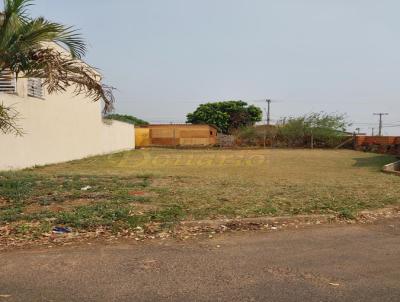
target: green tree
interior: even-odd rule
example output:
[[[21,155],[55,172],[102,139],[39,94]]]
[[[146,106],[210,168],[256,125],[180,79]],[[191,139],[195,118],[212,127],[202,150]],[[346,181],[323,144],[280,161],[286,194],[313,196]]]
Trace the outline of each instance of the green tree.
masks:
[[[262,113],[261,109],[253,105],[249,105],[245,102],[241,101],[224,101],[222,102],[218,102],[202,104],[192,113],[187,114],[187,122],[195,124],[212,124],[218,127],[224,133],[232,133],[233,131],[245,126],[251,126],[262,119]]]
[[[68,87],[73,86],[76,94],[85,94],[94,101],[103,100],[105,113],[111,111],[114,100],[112,88],[101,84],[99,76],[95,70],[78,59],[86,54],[86,44],[79,33],[71,27],[49,21],[42,17],[32,19],[27,12],[28,7],[33,4],[31,0],[4,0],[4,12],[0,14],[0,72],[7,70],[12,72],[16,77],[33,77],[42,78],[44,87],[51,93],[65,91]],[[15,122],[17,116],[12,109],[0,104],[0,132],[6,133],[11,132],[19,132]],[[48,44],[53,42],[61,45],[68,49],[70,55],[66,56]]]
[[[128,123],[133,124],[137,126],[142,126],[150,124],[148,122],[138,118],[130,115],[114,114],[110,114],[105,117],[108,119],[116,120]]]
[[[279,127],[279,139],[284,141],[290,146],[306,146],[331,147],[340,142],[345,135],[346,127],[350,125],[346,120],[346,116],[341,114],[330,114],[321,112],[319,113],[312,113],[298,117],[290,117],[286,119],[287,122],[283,125]]]

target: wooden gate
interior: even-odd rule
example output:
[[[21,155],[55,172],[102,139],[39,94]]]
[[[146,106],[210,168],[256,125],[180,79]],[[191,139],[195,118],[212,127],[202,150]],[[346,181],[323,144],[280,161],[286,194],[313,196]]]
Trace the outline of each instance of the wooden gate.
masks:
[[[145,147],[150,145],[151,144],[150,135],[150,129],[148,128],[135,128],[135,143],[136,147]]]

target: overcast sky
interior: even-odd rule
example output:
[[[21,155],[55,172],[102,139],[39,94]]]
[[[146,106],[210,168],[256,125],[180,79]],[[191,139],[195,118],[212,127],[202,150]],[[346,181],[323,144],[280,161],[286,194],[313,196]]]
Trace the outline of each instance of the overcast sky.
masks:
[[[372,112],[387,112],[391,114],[384,119],[386,124],[399,126],[385,128],[384,133],[400,134],[400,0],[153,0],[36,0],[32,11],[35,16],[42,15],[52,20],[76,26],[81,29],[90,46],[86,61],[102,70],[106,82],[118,88],[116,112],[130,114],[154,122],[184,122],[186,114],[202,102],[233,99],[249,101],[270,98],[276,102],[272,104],[272,118],[321,111],[344,113],[364,131],[370,133],[372,127],[377,128],[378,118]]]

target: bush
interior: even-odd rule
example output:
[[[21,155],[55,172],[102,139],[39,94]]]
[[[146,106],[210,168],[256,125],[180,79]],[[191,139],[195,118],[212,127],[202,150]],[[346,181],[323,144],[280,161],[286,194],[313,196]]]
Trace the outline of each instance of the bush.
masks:
[[[279,127],[277,137],[278,141],[282,142],[289,147],[304,147],[311,146],[323,148],[330,148],[338,145],[345,139],[347,138],[345,131],[348,125],[344,115],[336,114],[329,114],[321,112],[322,113],[313,113],[299,117],[294,117],[288,118],[287,122]]]
[[[144,126],[149,124],[148,122],[135,117],[134,116],[117,114],[110,114],[106,116],[106,119],[116,120],[124,122],[138,126]]]
[[[263,138],[263,136],[262,136],[257,132],[255,127],[248,127],[240,129],[237,133],[236,136],[240,145],[252,146],[256,146],[259,145]]]
[[[265,141],[266,146],[272,146],[276,140],[276,136],[278,131],[276,126],[266,125],[260,125],[252,127],[246,127],[242,128],[236,132],[236,136],[240,145],[251,146],[263,146]]]

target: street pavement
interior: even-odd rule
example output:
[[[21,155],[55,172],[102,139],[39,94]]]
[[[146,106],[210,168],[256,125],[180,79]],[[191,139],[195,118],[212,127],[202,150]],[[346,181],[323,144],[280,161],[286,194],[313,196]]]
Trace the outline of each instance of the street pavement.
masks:
[[[303,229],[240,232],[218,235],[211,239],[201,239],[184,241],[168,240],[156,240],[143,243],[131,242],[122,242],[110,244],[99,243],[65,247],[19,250],[0,253],[0,301],[172,301],[381,301],[400,301],[400,219],[385,219],[374,224],[336,225],[314,226]]]

